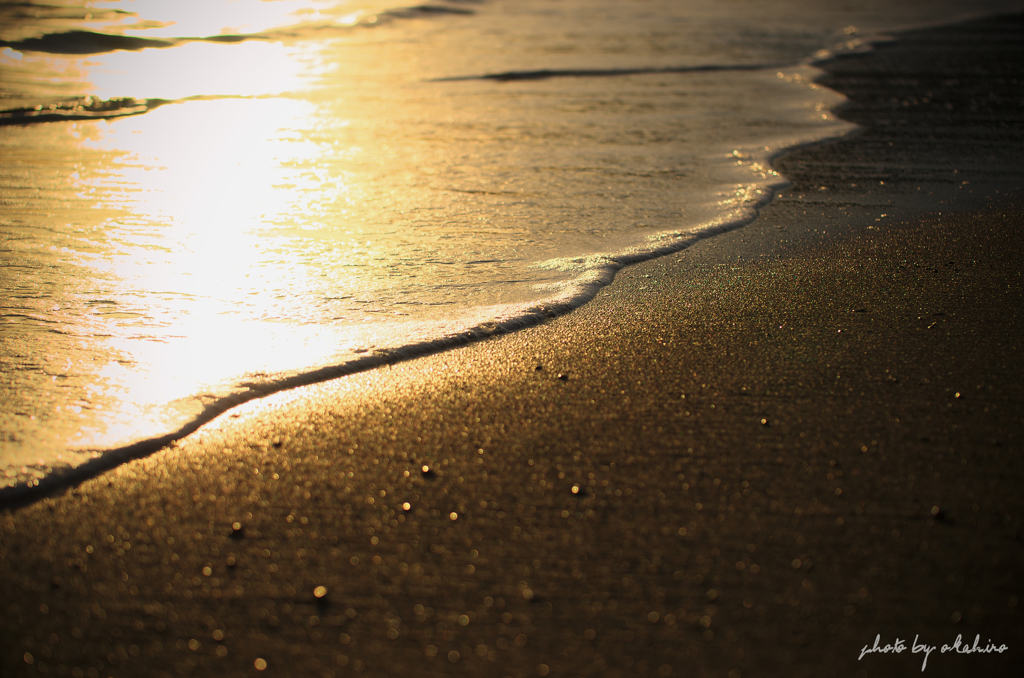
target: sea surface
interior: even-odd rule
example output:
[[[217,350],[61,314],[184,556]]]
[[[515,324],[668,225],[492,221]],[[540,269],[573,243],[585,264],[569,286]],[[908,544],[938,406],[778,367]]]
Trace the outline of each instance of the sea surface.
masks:
[[[0,489],[0,498],[18,496],[112,461],[147,453],[238,403],[260,395],[524,326],[584,303],[623,266],[746,224],[787,180],[772,170],[771,158],[788,148],[846,134],[853,129],[833,114],[842,98],[815,83],[814,61],[838,52],[862,50],[894,31],[1020,8],[1018,2],[913,0],[426,0],[418,6],[395,0],[22,0],[0,0]]]

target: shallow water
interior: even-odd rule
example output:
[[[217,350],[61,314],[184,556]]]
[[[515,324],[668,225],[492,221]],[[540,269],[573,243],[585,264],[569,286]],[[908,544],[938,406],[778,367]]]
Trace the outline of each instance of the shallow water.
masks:
[[[623,265],[747,223],[785,180],[770,169],[770,158],[785,148],[846,133],[851,128],[829,112],[841,99],[813,82],[812,59],[829,51],[859,49],[881,32],[1013,7],[1009,2],[860,3],[854,6],[796,0],[763,3],[699,0],[544,0],[435,2],[412,9],[381,1],[300,0],[162,3],[137,1],[0,4],[0,238],[0,400],[0,464],[13,491],[127,445],[160,440],[249,397],[444,344],[513,328],[584,302]]]

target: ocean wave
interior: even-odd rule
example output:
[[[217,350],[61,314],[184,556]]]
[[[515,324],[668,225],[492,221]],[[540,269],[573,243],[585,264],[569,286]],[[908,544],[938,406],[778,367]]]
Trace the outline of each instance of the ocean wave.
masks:
[[[201,42],[228,44],[256,40],[274,41],[324,37],[329,34],[340,34],[356,28],[367,28],[382,25],[395,20],[450,15],[474,15],[474,10],[442,5],[418,5],[409,7],[401,7],[362,17],[352,23],[318,22],[279,27],[259,32],[187,37],[151,38],[84,30],[75,30],[50,33],[18,40],[0,41],[0,48],[7,48],[21,52],[32,52],[67,55],[88,55],[119,51],[134,51],[169,48],[188,43]]]
[[[161,48],[170,47],[180,43],[181,39],[165,39],[145,38],[78,30],[45,34],[41,36],[14,41],[0,41],[0,46],[6,47],[19,51],[39,52],[54,54],[83,55],[103,53],[120,50],[135,51],[150,48]]]
[[[139,99],[131,97],[120,97],[102,99],[87,96],[31,107],[0,110],[0,125],[20,125],[60,121],[107,119],[142,114],[173,101],[166,99]]]

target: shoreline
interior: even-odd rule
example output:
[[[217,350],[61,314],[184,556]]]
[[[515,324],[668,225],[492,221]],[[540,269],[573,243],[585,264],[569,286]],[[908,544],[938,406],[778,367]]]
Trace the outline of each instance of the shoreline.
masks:
[[[19,463],[8,463],[9,485],[0,487],[0,510],[13,510],[66,490],[130,461],[150,455],[173,442],[184,438],[238,405],[276,393],[339,378],[462,346],[544,323],[551,318],[566,314],[587,303],[624,268],[682,251],[707,238],[713,238],[725,232],[746,227],[783,189],[775,184],[756,191],[772,197],[762,198],[716,226],[693,232],[659,247],[606,255],[610,263],[590,270],[573,282],[572,290],[551,298],[528,303],[508,317],[467,324],[464,330],[438,338],[415,339],[403,345],[376,349],[360,357],[351,356],[336,363],[277,373],[272,378],[249,380],[238,377],[233,385],[209,392],[196,393],[181,402],[191,401],[201,411],[191,419],[179,417],[165,427],[151,430],[148,438],[128,439],[113,447],[85,447],[62,450],[73,458],[93,457],[74,466],[52,460],[26,464],[28,471],[18,474]],[[778,159],[806,149],[830,145],[858,132],[854,129],[823,140],[802,143],[768,157],[772,167]],[[825,63],[837,62],[864,52],[841,52],[825,59]],[[577,72],[541,71],[544,77],[573,75]],[[888,45],[890,38],[880,37],[872,45],[871,50]],[[771,66],[744,67],[738,70],[773,70]],[[697,67],[683,70],[714,70],[719,67]],[[674,72],[680,69],[652,69],[651,72]],[[822,58],[801,64],[813,67]],[[624,70],[628,74],[645,70]],[[618,74],[598,71],[598,75]],[[170,410],[175,403],[165,403]]]
[[[1022,441],[1022,277],[1017,261],[1024,218],[1014,157],[1021,147],[1018,54],[1020,15],[907,34],[897,43],[828,63],[826,83],[851,97],[840,115],[866,126],[861,135],[782,156],[775,167],[794,183],[742,229],[701,241],[686,251],[628,267],[589,304],[541,326],[246,403],[157,454],[120,466],[61,494],[0,515],[0,573],[5,603],[0,660],[4,676],[93,669],[100,675],[254,674],[257,657],[268,664],[264,675],[690,675],[918,675],[923,652],[856,656],[875,640],[953,644],[957,635],[1009,646],[1001,655],[930,654],[926,675],[1007,671],[1024,657],[1020,604],[1022,463],[1012,455]],[[1003,86],[1017,97],[988,97]]]

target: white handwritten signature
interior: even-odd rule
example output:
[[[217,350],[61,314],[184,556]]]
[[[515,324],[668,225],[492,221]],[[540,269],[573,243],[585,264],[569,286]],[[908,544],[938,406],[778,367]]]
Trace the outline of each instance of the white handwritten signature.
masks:
[[[1005,644],[995,645],[990,639],[986,645],[980,645],[980,634],[975,637],[973,645],[964,642],[960,633],[952,645],[942,645],[940,653],[954,652],[960,654],[976,654],[1003,653],[1009,649]],[[886,654],[890,653],[899,654],[908,649],[905,641],[897,637],[894,643],[881,645],[881,635],[877,634],[873,645],[864,645],[857,660],[862,660],[865,655],[876,653]],[[929,656],[937,647],[918,642],[919,635],[915,635],[911,648],[912,654],[924,653],[924,657],[921,668],[922,672],[925,670]]]

